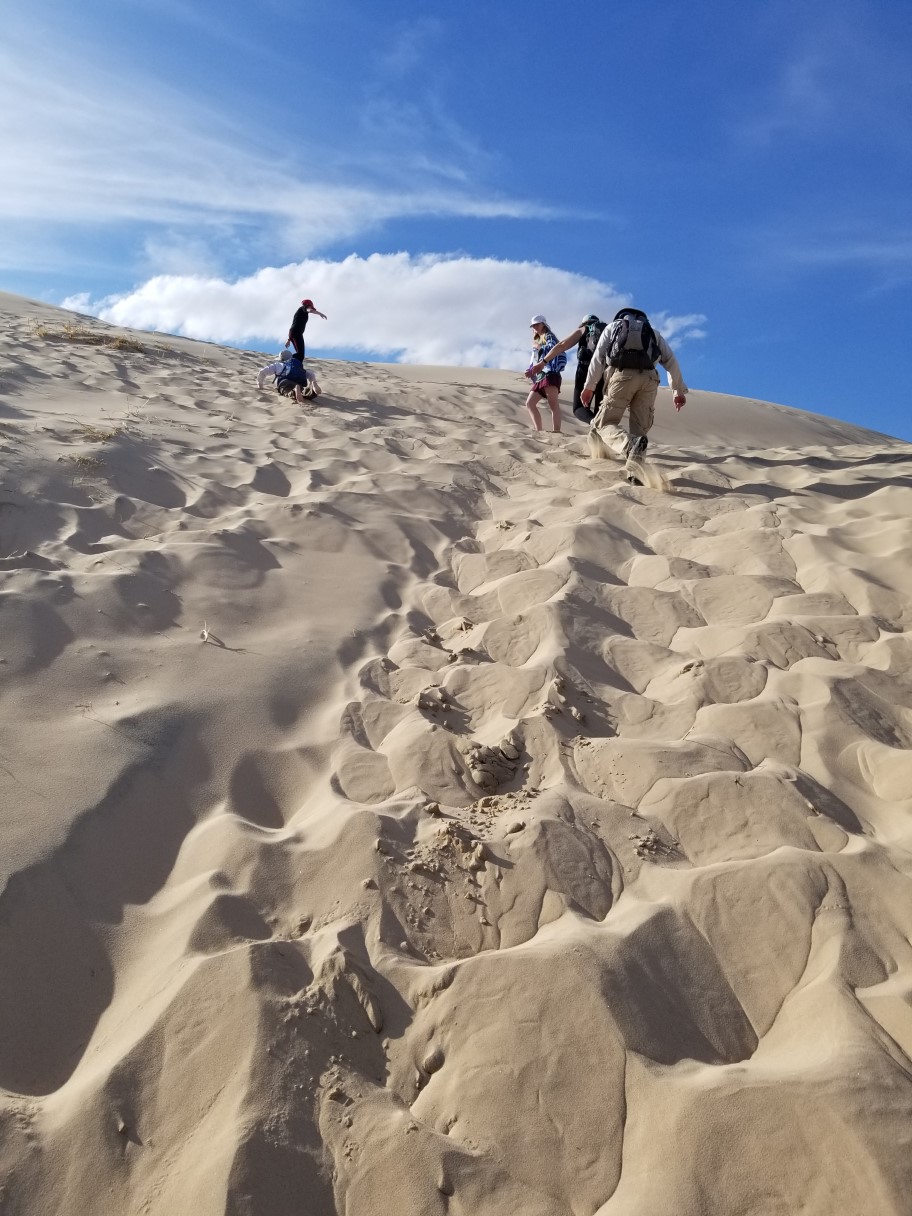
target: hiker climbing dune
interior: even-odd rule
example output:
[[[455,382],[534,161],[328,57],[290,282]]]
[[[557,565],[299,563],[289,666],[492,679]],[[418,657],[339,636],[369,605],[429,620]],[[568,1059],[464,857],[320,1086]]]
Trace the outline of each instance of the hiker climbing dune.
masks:
[[[606,381],[602,405],[592,421],[589,438],[590,454],[597,459],[614,458],[626,459],[627,480],[633,484],[643,484],[638,474],[648,446],[648,434],[652,427],[659,380],[656,363],[661,363],[668,373],[676,412],[684,407],[688,390],[676,357],[664,337],[652,327],[646,314],[641,310],[629,307],[619,310],[611,324],[604,329],[592,357],[581,397],[582,403],[588,406],[603,375]],[[618,426],[625,412],[629,412],[628,433]]]
[[[550,409],[552,421],[552,432],[561,433],[561,418],[559,396],[561,385],[561,374],[566,366],[566,357],[563,353],[551,354],[559,341],[542,314],[536,314],[529,323],[533,333],[533,349],[531,362],[525,373],[526,377],[532,380],[532,387],[526,399],[525,404],[536,432],[542,432],[542,420],[537,407],[543,397]]]

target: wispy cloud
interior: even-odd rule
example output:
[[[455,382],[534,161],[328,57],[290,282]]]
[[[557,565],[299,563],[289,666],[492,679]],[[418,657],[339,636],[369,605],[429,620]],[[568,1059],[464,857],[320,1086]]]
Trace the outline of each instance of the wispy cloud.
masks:
[[[446,27],[441,19],[429,16],[418,16],[395,24],[390,33],[388,45],[379,52],[378,63],[385,71],[399,75],[405,75],[427,64],[429,55],[444,36]]]
[[[888,232],[873,236],[857,230],[840,233],[815,233],[800,241],[792,237],[779,242],[779,252],[793,267],[807,271],[835,269],[859,271],[868,281],[868,287],[886,287],[908,282],[912,276],[912,232],[904,231]]]
[[[833,271],[845,272],[844,290],[878,289],[908,282],[912,276],[912,226],[888,220],[875,222],[868,216],[842,218],[818,217],[816,223],[782,219],[781,223],[763,226],[748,236],[752,268],[778,281],[784,273],[792,279]]]
[[[777,137],[787,134],[811,134],[832,120],[838,106],[839,94],[833,83],[834,51],[816,46],[792,53],[782,64],[778,75],[769,88],[765,102],[758,111],[740,125],[741,134],[753,143],[770,146]]]
[[[849,234],[822,239],[818,236],[791,248],[790,255],[794,262],[810,266],[847,266],[852,265],[874,269],[903,270],[912,270],[912,233],[895,233],[872,238],[856,234]]]
[[[862,140],[865,146],[891,148],[908,158],[907,126],[895,118],[906,110],[912,97],[912,80],[908,68],[908,38],[898,18],[901,6],[874,0],[810,0],[796,6],[791,0],[767,0],[753,30],[754,45],[742,51],[757,67],[756,73],[737,94],[740,117],[735,126],[736,135],[751,148],[765,148],[780,156],[782,141],[814,142],[818,157],[821,141],[846,147],[853,141]]]
[[[470,179],[452,140],[442,141],[454,154],[421,155],[421,186],[410,188],[413,147],[393,130],[371,163],[356,166],[339,150],[300,140],[286,152],[279,134],[259,140],[180,92],[143,78],[132,63],[127,74],[112,73],[73,54],[66,57],[43,45],[40,72],[35,70],[32,42],[24,48],[13,40],[0,47],[0,134],[5,180],[0,199],[0,263],[27,269],[31,259],[23,236],[41,226],[43,249],[35,256],[42,265],[46,248],[69,232],[118,225],[142,226],[148,244],[150,228],[161,227],[202,249],[209,225],[216,225],[220,240],[225,231],[243,234],[297,256],[377,228],[393,218],[440,216],[525,218],[550,215],[549,209],[523,199],[505,197]]]
[[[415,257],[402,253],[332,261],[315,259],[279,268],[267,268],[235,281],[197,276],[156,276],[131,293],[99,300],[78,297],[65,301],[66,306],[94,313],[117,324],[224,342],[282,345],[293,310],[302,296],[311,297],[328,316],[326,323],[314,318],[308,331],[314,353],[322,349],[383,355],[402,362],[479,366],[523,367],[528,356],[530,314],[543,311],[558,334],[569,333],[589,311],[607,318],[630,299],[610,284],[537,263],[438,255]],[[656,314],[655,320],[669,339],[680,341],[700,333],[706,318],[700,315],[672,317]]]

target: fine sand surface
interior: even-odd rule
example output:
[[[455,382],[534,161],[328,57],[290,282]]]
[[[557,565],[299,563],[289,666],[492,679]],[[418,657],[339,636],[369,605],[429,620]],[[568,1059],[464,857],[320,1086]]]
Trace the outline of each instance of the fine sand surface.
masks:
[[[0,299],[0,1212],[7,1216],[909,1216],[912,1197],[912,447],[869,431],[771,404],[695,392],[679,417],[661,389],[652,452],[669,492],[626,486],[618,464],[586,459],[584,428],[570,417],[563,436],[533,436],[523,411],[524,383],[515,373],[315,362],[326,393],[314,411],[254,387],[262,355],[113,328],[6,295]]]

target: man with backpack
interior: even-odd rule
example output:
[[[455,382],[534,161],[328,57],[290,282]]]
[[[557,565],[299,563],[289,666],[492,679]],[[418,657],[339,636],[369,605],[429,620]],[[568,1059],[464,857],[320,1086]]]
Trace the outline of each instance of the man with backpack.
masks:
[[[682,409],[686,401],[687,388],[675,355],[662,335],[653,329],[645,313],[636,308],[622,308],[602,333],[591,360],[581,399],[585,406],[592,400],[595,388],[607,368],[606,386],[602,405],[591,427],[617,454],[626,456],[627,480],[634,484],[642,484],[635,472],[648,447],[648,432],[652,429],[659,378],[655,363],[661,363],[668,373],[676,411]],[[618,425],[625,411],[629,411],[628,433],[626,437]]]
[[[590,425],[602,401],[603,383],[599,380],[592,398],[591,407],[583,404],[581,400],[581,393],[585,383],[592,356],[605,325],[595,314],[588,314],[573,333],[558,343],[550,352],[551,356],[564,353],[576,343],[578,348],[573,400],[573,413],[581,421]],[[544,367],[543,361],[533,365],[532,371],[537,375]]]

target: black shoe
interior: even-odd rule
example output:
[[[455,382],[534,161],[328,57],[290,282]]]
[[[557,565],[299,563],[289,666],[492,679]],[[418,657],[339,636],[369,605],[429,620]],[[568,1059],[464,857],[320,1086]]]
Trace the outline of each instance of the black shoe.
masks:
[[[648,436],[642,436],[635,437],[631,436],[628,441],[625,454],[627,458],[635,460],[644,456],[648,446]]]
[[[636,486],[642,486],[644,483],[636,476],[632,473],[627,473],[626,480],[628,484]]]

